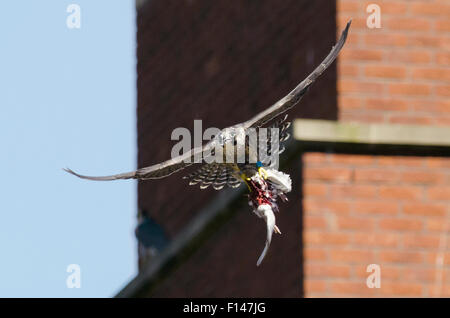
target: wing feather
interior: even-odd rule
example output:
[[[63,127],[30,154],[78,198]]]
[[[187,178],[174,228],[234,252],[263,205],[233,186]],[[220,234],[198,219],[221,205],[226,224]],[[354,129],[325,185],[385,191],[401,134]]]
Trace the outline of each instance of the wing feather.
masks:
[[[210,154],[210,150],[214,148],[214,143],[211,141],[203,146],[194,148],[184,154],[172,159],[147,167],[141,168],[135,171],[107,176],[88,176],[79,174],[68,168],[64,169],[63,170],[80,178],[97,181],[107,181],[123,179],[138,179],[142,180],[151,179],[159,179],[170,175],[194,163],[194,159],[201,153]]]

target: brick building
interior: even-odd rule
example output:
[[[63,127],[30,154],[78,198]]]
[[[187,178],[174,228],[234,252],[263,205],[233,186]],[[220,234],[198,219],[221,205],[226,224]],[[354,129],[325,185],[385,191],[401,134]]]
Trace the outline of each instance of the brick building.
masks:
[[[282,205],[277,220],[283,234],[274,238],[268,255],[259,269],[254,265],[266,239],[264,223],[251,214],[242,189],[218,192],[190,187],[181,178],[183,171],[163,180],[140,182],[138,188],[139,219],[152,221],[164,235],[167,242],[162,248],[148,248],[139,243],[139,274],[118,296],[190,297],[243,296],[255,297],[450,296],[450,240],[448,236],[450,209],[450,2],[443,0],[406,0],[376,1],[381,10],[381,29],[371,29],[366,26],[368,1],[346,0],[235,1],[231,4],[227,1],[192,0],[176,1],[147,0],[137,2],[138,110],[138,166],[142,167],[167,159],[173,144],[170,140],[171,131],[177,127],[192,128],[194,119],[203,119],[203,127],[225,127],[249,118],[281,98],[310,72],[328,52],[348,19],[353,19],[347,43],[337,61],[319,79],[299,105],[289,112],[291,120],[295,119],[293,139],[280,167],[291,174],[294,183],[289,203]],[[379,264],[381,269],[381,289],[366,287],[368,264]]]

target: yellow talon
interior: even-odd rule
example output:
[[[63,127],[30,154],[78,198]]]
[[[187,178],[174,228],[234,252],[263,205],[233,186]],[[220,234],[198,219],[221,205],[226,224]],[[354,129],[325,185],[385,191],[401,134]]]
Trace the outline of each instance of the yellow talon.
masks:
[[[259,175],[264,179],[267,179],[268,177],[268,175],[266,171],[263,167],[259,167],[258,170]]]

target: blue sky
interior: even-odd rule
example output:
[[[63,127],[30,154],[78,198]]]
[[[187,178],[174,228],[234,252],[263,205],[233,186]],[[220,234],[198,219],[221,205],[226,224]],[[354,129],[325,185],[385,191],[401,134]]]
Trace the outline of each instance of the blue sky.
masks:
[[[0,174],[0,297],[111,297],[137,273],[134,230],[136,223],[136,183],[132,181],[104,182],[92,182],[78,179],[62,171],[65,166],[86,174],[108,174],[136,169],[135,109],[136,105],[135,42],[135,9],[133,0],[76,0],[69,1],[57,0],[35,1],[0,1],[0,143],[1,147]],[[66,24],[68,4],[79,4],[81,11],[81,29],[69,29]],[[81,289],[66,287],[67,267],[71,264],[78,264],[81,269]]]

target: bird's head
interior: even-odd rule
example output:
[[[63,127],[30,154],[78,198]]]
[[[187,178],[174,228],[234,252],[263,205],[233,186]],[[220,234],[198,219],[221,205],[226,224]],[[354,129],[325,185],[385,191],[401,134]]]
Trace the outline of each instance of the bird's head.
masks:
[[[232,143],[235,144],[236,142],[237,135],[240,131],[238,130],[234,127],[229,127],[223,129],[220,134],[216,135],[218,136],[216,137],[219,143],[219,144],[223,145]]]

